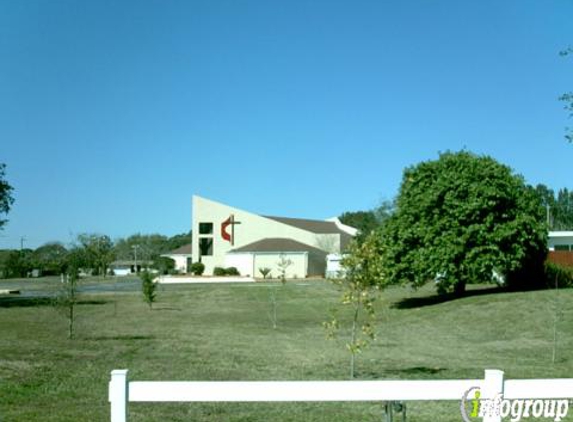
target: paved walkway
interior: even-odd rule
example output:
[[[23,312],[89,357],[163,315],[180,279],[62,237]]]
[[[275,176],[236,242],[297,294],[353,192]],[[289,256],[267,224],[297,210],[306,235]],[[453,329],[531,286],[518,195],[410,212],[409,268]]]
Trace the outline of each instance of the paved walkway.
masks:
[[[186,284],[195,283],[199,284],[208,283],[237,283],[254,282],[256,279],[249,277],[192,277],[170,276],[160,276],[158,282],[161,284]]]

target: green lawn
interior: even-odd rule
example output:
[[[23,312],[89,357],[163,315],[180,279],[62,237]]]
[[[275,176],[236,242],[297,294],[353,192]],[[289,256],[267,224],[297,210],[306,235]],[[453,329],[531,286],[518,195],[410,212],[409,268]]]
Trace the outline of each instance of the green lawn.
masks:
[[[273,331],[270,318],[269,286],[264,284],[190,285],[161,286],[154,309],[150,311],[138,292],[121,291],[83,295],[84,303],[78,306],[77,339],[68,341],[66,319],[45,302],[0,303],[0,421],[109,421],[107,393],[110,370],[128,368],[132,380],[340,380],[347,379],[349,357],[342,340],[326,340],[322,325],[340,295],[329,282],[313,281],[278,286],[278,328]],[[573,290],[560,290],[558,299],[562,308],[558,361],[551,363],[555,292],[497,293],[481,289],[464,299],[441,302],[434,300],[432,288],[416,292],[403,288],[392,288],[385,292],[378,306],[378,340],[358,358],[357,371],[360,379],[437,379],[482,378],[485,368],[504,369],[508,378],[573,377],[573,363],[569,351],[573,343]],[[285,404],[150,404],[130,403],[130,421],[381,421],[382,405],[377,403]],[[408,421],[460,421],[459,402],[417,402],[408,404]],[[52,290],[59,283],[54,278],[38,281],[0,281],[0,290],[26,284],[28,290]]]

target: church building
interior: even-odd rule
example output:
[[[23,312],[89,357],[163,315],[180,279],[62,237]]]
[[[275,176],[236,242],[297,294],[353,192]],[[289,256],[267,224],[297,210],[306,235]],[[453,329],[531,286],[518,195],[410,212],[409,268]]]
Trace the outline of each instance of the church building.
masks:
[[[327,256],[338,256],[343,252],[357,232],[354,228],[343,224],[336,218],[325,220],[316,220],[259,215],[197,196],[193,196],[192,203],[193,212],[192,223],[192,258],[194,262],[199,261],[205,265],[205,275],[212,275],[215,267],[236,267],[242,276],[261,277],[260,269],[269,268],[271,277],[279,277],[282,263],[285,268],[287,278],[302,278],[312,276],[325,276]]]

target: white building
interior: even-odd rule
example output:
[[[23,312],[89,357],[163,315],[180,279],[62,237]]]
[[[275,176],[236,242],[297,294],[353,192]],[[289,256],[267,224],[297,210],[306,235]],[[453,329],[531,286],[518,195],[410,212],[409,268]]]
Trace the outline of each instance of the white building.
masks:
[[[261,277],[260,268],[270,268],[272,277],[277,277],[281,271],[279,262],[283,261],[291,262],[286,268],[286,276],[289,278],[315,276],[325,276],[326,256],[330,253],[338,254],[342,252],[356,233],[356,229],[342,224],[338,219],[318,220],[265,216],[255,214],[194,195],[192,200],[193,214],[192,260],[202,262],[205,266],[205,275],[212,275],[214,267],[236,267],[243,276]]]
[[[548,237],[548,249],[551,251],[573,251],[573,231],[550,231]]]
[[[160,255],[164,257],[172,259],[175,263],[175,270],[183,274],[187,273],[192,257],[191,248],[192,244],[188,244],[180,247],[167,253]]]
[[[339,253],[331,253],[327,255],[327,259],[326,272],[325,274],[327,278],[335,278],[339,277],[344,274],[344,270],[341,263],[344,255]]]

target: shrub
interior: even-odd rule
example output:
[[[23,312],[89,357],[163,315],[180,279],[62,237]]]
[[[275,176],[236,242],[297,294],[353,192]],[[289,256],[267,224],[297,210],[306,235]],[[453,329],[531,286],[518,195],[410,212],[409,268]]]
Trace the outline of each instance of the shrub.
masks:
[[[573,269],[549,262],[545,263],[545,278],[548,288],[554,288],[557,286],[558,288],[571,287],[573,286]]]
[[[265,279],[270,275],[271,271],[271,269],[267,267],[262,267],[264,268],[259,268],[259,272],[263,275],[263,279]]]
[[[213,275],[218,276],[238,276],[241,274],[240,273],[236,267],[229,267],[225,268],[221,267],[215,267],[213,271]]]
[[[192,263],[189,269],[190,272],[194,275],[198,276],[202,275],[205,269],[205,265],[203,263],[199,262],[194,262],[196,263]]]

